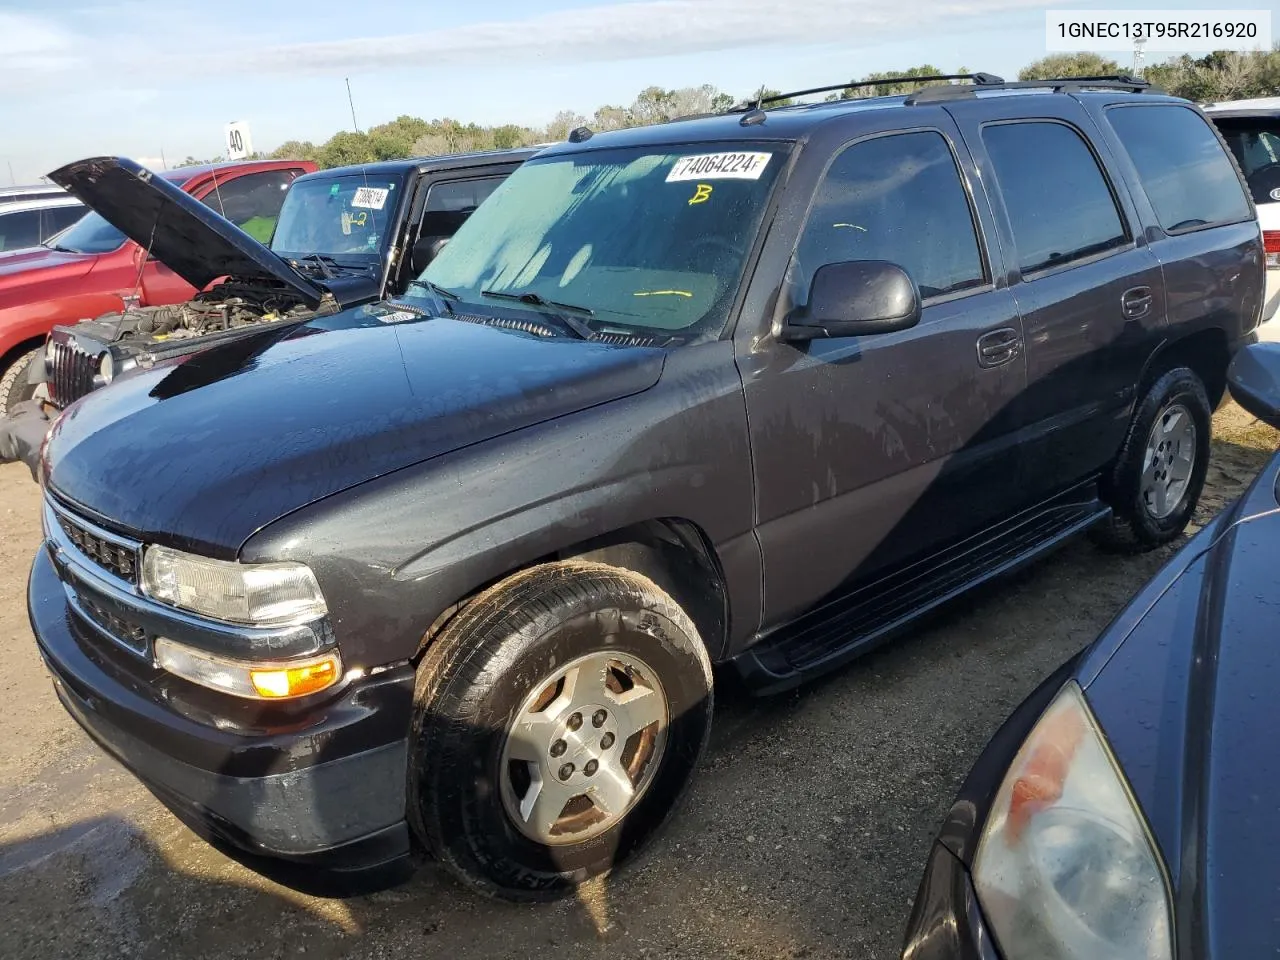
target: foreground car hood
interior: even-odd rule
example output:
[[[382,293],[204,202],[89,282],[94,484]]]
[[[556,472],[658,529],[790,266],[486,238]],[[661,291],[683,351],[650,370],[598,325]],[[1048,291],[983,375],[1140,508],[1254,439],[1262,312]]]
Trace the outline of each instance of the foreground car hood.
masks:
[[[1280,941],[1280,752],[1274,741],[1280,725],[1280,507],[1277,502],[1278,456],[1236,507],[1172,561],[1183,568],[1138,601],[1140,618],[1131,621],[1127,611],[1088,654],[1078,676],[1150,823],[1173,879],[1180,956],[1221,959],[1273,955]]]
[[[267,330],[127,377],[71,406],[56,426],[47,450],[51,489],[93,516],[144,538],[229,558],[260,527],[311,502],[392,471],[497,435],[646,390],[659,380],[665,354],[660,349],[612,346],[531,335],[453,320],[416,317],[378,303],[283,329]]]
[[[226,276],[280,283],[291,288],[309,307],[316,308],[324,294],[321,288],[295,271],[284,260],[186,192],[133,161],[124,158],[102,157],[74,162],[48,175],[197,289],[202,289],[215,279]]]

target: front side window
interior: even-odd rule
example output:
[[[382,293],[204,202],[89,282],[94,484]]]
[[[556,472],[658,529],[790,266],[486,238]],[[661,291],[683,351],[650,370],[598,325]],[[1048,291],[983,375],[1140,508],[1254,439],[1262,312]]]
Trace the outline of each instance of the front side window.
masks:
[[[985,284],[986,278],[970,205],[953,155],[946,140],[935,131],[885,136],[851,145],[834,160],[821,185],[795,253],[792,275],[794,301],[804,303],[815,271],[825,264],[863,260],[885,260],[901,266],[915,281],[925,299]]]
[[[1280,117],[1241,118],[1237,117],[1222,117],[1213,119],[1243,173],[1255,203],[1274,203],[1280,200],[1280,185]]]
[[[29,210],[0,215],[0,250],[12,250],[40,245],[40,210]]]
[[[518,294],[569,304],[602,330],[668,332],[688,337],[722,330],[787,148],[774,143],[731,143],[590,150],[532,160],[517,170],[480,206],[423,274],[424,279],[468,302],[496,306]]]
[[[1124,245],[1128,239],[1114,196],[1090,148],[1076,131],[1062,123],[1036,121],[993,124],[982,129],[982,141],[994,166],[998,189],[1003,197],[1013,233],[1018,266],[1024,274],[1065,264]]]
[[[1176,233],[1208,225],[1241,221],[1250,217],[1248,201],[1229,158],[1210,125],[1191,109],[1176,105],[1112,107],[1108,112],[1108,119],[1134,163],[1140,180],[1161,225],[1167,232]]]
[[[275,231],[270,243],[271,249],[287,259],[319,255],[362,263],[380,261],[385,235],[399,200],[400,186],[396,180],[359,174],[296,181],[285,196]]]
[[[86,210],[84,206],[78,204],[65,206],[48,208],[43,211],[42,236],[42,242],[50,238],[73,224],[85,215]]]
[[[216,211],[263,244],[270,242],[288,188],[298,174],[298,170],[272,170],[243,175],[231,180],[221,181],[202,198],[202,202]]]

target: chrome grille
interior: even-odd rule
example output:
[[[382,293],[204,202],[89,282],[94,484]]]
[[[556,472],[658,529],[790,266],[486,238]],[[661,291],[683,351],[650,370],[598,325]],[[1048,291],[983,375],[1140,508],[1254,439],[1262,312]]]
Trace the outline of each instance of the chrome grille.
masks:
[[[93,525],[69,514],[51,503],[52,511],[57,522],[70,542],[87,560],[119,579],[134,585],[138,584],[140,549],[138,544],[108,533]]]
[[[73,341],[50,339],[47,358],[48,372],[48,387],[51,399],[56,406],[65,407],[94,390],[94,379],[96,371],[96,358],[84,351]]]

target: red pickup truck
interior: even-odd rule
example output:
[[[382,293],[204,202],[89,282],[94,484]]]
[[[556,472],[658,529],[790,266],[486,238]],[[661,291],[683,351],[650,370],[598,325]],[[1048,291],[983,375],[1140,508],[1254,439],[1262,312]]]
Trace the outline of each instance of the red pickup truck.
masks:
[[[32,392],[25,372],[53,326],[123,310],[127,306],[159,306],[186,301],[196,293],[188,283],[96,213],[92,212],[38,248],[0,253],[0,414]],[[314,162],[290,161],[256,161],[181,168],[156,174],[180,187],[258,239],[267,240],[289,184],[299,175],[317,170]]]

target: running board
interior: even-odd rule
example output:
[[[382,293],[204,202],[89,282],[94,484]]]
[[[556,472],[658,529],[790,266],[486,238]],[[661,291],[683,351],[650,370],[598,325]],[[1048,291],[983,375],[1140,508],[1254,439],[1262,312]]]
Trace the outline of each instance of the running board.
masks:
[[[1109,515],[1111,508],[1097,499],[1095,486],[1091,483],[953,546],[935,556],[899,570],[820,607],[772,631],[731,661],[749,689],[758,696],[780,692],[838,667],[864,653],[933,610],[977,586],[1038,559],[1078,533]]]

